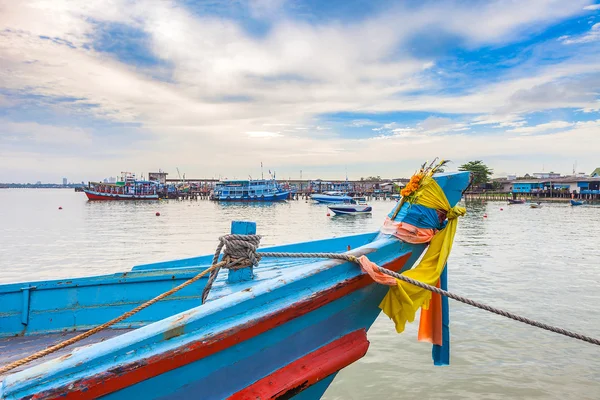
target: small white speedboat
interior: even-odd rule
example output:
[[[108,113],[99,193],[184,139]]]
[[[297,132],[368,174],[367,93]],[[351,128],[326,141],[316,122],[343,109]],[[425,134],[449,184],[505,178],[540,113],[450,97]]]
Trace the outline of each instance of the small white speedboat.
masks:
[[[311,194],[311,199],[319,203],[346,203],[351,201],[352,197],[348,196],[346,193],[337,191],[329,191],[331,192],[326,192],[319,194]]]
[[[332,205],[328,207],[331,211],[338,215],[345,214],[363,214],[372,212],[372,207],[367,203],[365,198],[352,198],[348,203]]]

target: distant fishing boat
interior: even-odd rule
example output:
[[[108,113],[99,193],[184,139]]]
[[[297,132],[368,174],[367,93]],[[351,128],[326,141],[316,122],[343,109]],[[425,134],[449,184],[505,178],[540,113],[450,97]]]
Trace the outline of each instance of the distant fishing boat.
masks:
[[[371,213],[372,207],[367,203],[365,198],[361,197],[357,198],[352,198],[349,203],[339,204],[328,206],[328,209],[335,213],[339,215],[346,214],[360,214]]]
[[[393,315],[397,330],[401,331],[425,301],[423,290],[410,285],[411,294],[396,296],[405,286],[388,275],[378,274],[373,262],[398,273],[410,269],[414,279],[439,283],[442,289],[447,289],[446,262],[456,229],[457,217],[464,214],[464,208],[455,207],[471,180],[468,172],[434,174],[435,167],[416,173],[420,187],[427,188],[415,196],[416,190],[394,206],[380,231],[261,249],[257,253],[252,252],[261,237],[253,236],[257,225],[247,222],[232,222],[232,232],[239,236],[222,239],[227,253],[220,259],[232,264],[227,274],[216,275],[215,264],[219,254],[137,266],[127,272],[102,276],[0,285],[0,399],[64,398],[93,399],[106,396],[115,399],[173,399],[177,398],[232,399],[319,399],[340,370],[364,356],[369,346],[366,331],[380,314],[379,303],[389,316]],[[449,363],[448,299],[433,293],[427,310],[421,309],[419,336],[436,344],[432,355],[437,366]],[[139,313],[135,313],[94,335],[63,349],[48,347],[114,318],[165,292],[170,295]],[[43,358],[34,361],[31,357],[18,363],[12,362],[44,348]],[[318,260],[314,252],[327,252],[323,259],[336,255],[362,258]],[[308,253],[305,258],[286,258],[273,252]],[[247,267],[252,257],[258,257],[257,267]],[[187,285],[174,295],[170,292],[183,282]],[[405,314],[393,314],[396,304]]]
[[[527,203],[526,202],[526,200],[518,200],[508,199],[508,205],[523,204]]]
[[[121,181],[114,183],[90,182],[87,187],[84,187],[82,191],[85,193],[89,200],[158,200],[159,196],[158,193],[159,183],[154,181],[137,180],[134,173],[124,172],[122,174]]]
[[[542,204],[540,203],[532,203],[530,206],[530,208],[542,208]]]
[[[352,199],[352,197],[343,192],[335,191],[327,191],[329,192],[324,192],[320,194],[311,194],[311,199],[317,202],[322,203],[349,203]]]
[[[264,201],[266,202],[286,200],[289,196],[290,192],[282,188],[274,179],[268,180],[228,180],[217,183],[211,199],[217,201]]]
[[[584,201],[578,201],[571,199],[570,202],[571,206],[580,206],[584,204],[586,202]]]

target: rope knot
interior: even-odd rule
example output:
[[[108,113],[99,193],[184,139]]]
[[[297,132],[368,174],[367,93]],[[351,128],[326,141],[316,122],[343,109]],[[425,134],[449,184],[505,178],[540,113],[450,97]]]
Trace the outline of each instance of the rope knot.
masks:
[[[222,268],[231,269],[238,269],[246,267],[250,265],[257,266],[262,256],[256,252],[260,244],[261,236],[257,235],[228,234],[220,237],[219,242],[214,255],[212,263],[217,265],[222,250],[223,252],[223,259],[226,263]],[[221,267],[212,270],[202,294],[202,303],[204,303],[218,274]]]
[[[463,207],[456,206],[447,211],[447,218],[448,220],[457,219],[457,218],[465,215],[467,210]]]
[[[256,253],[260,244],[261,236],[259,235],[250,235],[230,234],[219,237],[219,240],[222,246],[224,246],[223,255],[223,259],[227,258],[234,262],[239,263],[246,260],[253,266],[257,266],[261,258],[260,254]]]

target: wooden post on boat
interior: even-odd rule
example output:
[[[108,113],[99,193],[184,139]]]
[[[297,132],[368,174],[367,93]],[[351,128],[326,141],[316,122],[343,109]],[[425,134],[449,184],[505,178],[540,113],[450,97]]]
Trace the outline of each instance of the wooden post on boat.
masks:
[[[234,283],[244,281],[253,280],[253,266],[248,267],[235,270],[229,269],[228,272],[228,283]],[[252,235],[256,234],[256,223],[247,221],[232,221],[231,228],[231,233],[234,234],[248,235]]]

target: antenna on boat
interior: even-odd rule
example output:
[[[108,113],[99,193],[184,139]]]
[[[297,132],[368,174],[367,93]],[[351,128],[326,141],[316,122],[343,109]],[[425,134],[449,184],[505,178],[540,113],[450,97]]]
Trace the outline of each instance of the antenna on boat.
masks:
[[[263,166],[263,162],[261,160],[261,180],[264,180]]]

